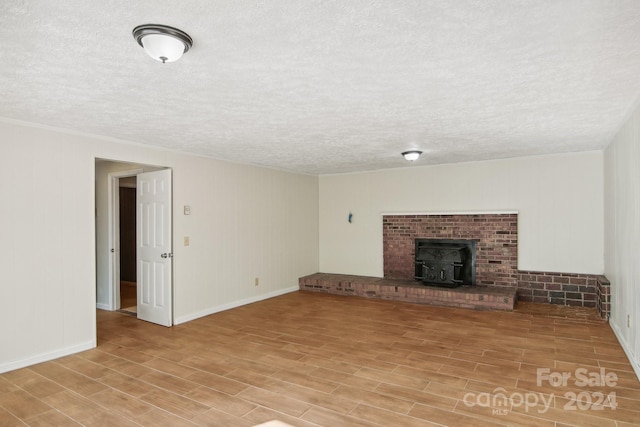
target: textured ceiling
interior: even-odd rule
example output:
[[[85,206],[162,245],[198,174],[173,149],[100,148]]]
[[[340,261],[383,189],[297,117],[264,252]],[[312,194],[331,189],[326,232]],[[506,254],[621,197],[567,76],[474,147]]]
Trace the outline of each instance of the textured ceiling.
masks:
[[[63,0],[13,0],[0,2],[0,117],[25,121],[235,161],[312,174],[348,172],[411,166],[399,154],[407,149],[420,149],[426,154],[414,164],[433,164],[601,149],[610,141],[640,98],[640,0],[425,0],[273,1]],[[157,23],[178,27],[191,35],[195,46],[178,62],[164,65],[149,58],[130,35],[135,25]]]

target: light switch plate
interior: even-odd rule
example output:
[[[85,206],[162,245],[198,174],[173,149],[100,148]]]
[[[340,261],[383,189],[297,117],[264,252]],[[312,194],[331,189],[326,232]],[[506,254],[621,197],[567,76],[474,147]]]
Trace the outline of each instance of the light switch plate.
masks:
[[[184,210],[184,215],[190,215],[191,213],[191,207],[188,205],[184,205],[183,212]]]

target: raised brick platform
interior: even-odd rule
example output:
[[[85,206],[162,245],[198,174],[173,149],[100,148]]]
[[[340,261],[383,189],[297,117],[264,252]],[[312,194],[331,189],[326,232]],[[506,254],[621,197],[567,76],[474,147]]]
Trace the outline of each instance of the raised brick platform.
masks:
[[[420,285],[417,281],[324,273],[316,273],[311,275],[299,278],[299,284],[300,290],[319,292],[341,295],[347,295],[433,305],[477,309],[500,310],[513,310],[516,302],[516,287],[463,286],[451,289]]]

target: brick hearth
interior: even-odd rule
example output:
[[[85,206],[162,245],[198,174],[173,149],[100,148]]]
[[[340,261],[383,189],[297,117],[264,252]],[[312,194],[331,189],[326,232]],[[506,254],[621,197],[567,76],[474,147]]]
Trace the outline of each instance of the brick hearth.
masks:
[[[342,295],[348,295],[379,299],[383,299],[433,305],[476,309],[513,310],[516,299],[516,287],[462,286],[454,289],[426,286],[412,280],[390,279],[362,276],[320,273],[299,278],[299,285],[301,290]]]

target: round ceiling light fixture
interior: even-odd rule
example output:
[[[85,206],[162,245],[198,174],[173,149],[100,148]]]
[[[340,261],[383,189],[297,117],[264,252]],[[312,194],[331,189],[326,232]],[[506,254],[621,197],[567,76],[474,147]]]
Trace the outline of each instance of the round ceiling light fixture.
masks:
[[[143,47],[147,54],[154,59],[163,63],[172,62],[177,60],[192,47],[193,41],[191,37],[183,31],[173,27],[163,25],[151,24],[146,24],[135,27],[132,33],[139,45]]]
[[[422,153],[422,151],[414,150],[409,150],[411,151],[406,151],[400,154],[408,161],[412,162],[418,159]]]

